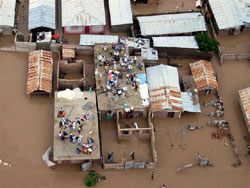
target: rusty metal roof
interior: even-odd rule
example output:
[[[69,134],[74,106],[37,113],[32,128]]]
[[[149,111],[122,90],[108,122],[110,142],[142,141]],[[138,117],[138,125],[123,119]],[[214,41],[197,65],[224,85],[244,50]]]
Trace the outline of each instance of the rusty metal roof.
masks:
[[[218,86],[214,70],[213,69],[212,65],[210,62],[203,60],[198,61],[193,63],[189,63],[191,70],[194,80],[196,87],[198,90],[211,89],[218,89]]]
[[[75,58],[75,46],[73,45],[63,45],[62,48],[62,57],[65,58]]]
[[[154,112],[163,110],[178,111],[183,111],[183,107],[181,94],[179,84],[179,78],[177,68],[175,67],[170,66],[166,65],[157,65],[159,66],[155,66],[146,68],[148,84],[149,89],[150,101],[150,109]]]
[[[250,134],[250,87],[248,87],[248,88],[240,90],[239,89],[239,93],[241,104],[242,109],[245,119],[246,123],[248,127],[249,132]]]
[[[52,52],[47,51],[43,50],[40,50],[32,52],[29,53],[28,66],[28,71],[27,90],[27,94],[29,94],[35,91],[44,91],[50,93],[52,92],[52,81],[53,69],[53,65]]]

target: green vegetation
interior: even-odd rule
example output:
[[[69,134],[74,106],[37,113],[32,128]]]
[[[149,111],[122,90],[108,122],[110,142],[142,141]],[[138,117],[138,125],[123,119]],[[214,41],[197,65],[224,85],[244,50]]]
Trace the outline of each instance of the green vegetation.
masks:
[[[95,171],[91,170],[90,170],[88,175],[85,180],[85,184],[87,187],[91,187],[95,185],[97,182],[99,178],[99,176]]]
[[[207,52],[212,51],[218,51],[218,46],[220,45],[219,42],[214,39],[213,39],[209,37],[207,32],[203,32],[205,33],[199,33],[195,35],[195,38],[201,51]]]

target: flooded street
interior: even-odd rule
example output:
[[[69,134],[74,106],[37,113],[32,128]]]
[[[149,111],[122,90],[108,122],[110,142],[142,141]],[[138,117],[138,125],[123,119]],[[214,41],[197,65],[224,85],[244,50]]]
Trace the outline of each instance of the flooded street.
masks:
[[[247,135],[247,130],[240,107],[238,100],[238,89],[249,87],[250,81],[249,71],[250,67],[249,61],[228,62],[224,62],[222,68],[215,57],[212,61],[215,69],[218,75],[220,92],[225,105],[225,119],[229,121],[232,132],[235,138],[242,162],[242,166],[235,168],[230,166],[235,160],[230,145],[224,146],[225,142],[230,143],[226,137],[221,140],[211,139],[211,133],[214,128],[206,127],[192,132],[186,129],[187,124],[191,124],[196,126],[205,125],[209,118],[199,114],[190,114],[186,113],[179,119],[152,119],[156,130],[156,148],[158,156],[158,164],[154,174],[154,180],[151,180],[151,170],[138,169],[126,170],[104,170],[100,168],[99,162],[95,162],[94,167],[100,174],[106,176],[107,180],[100,183],[95,187],[140,187],[157,188],[164,183],[169,187],[198,187],[233,187],[250,187],[250,160],[244,156],[246,152],[246,144],[242,137]],[[1,102],[1,118],[0,155],[2,160],[12,163],[12,167],[0,167],[0,187],[8,188],[17,187],[76,187],[83,186],[83,181],[86,174],[81,172],[80,165],[60,165],[54,170],[48,168],[42,160],[42,156],[48,147],[52,145],[53,129],[53,99],[46,96],[31,96],[30,100],[26,95],[27,63],[28,53],[16,53],[0,52],[1,61],[0,66]],[[209,158],[214,163],[215,167],[198,167],[177,173],[174,168],[182,165],[196,162],[198,151],[203,156]],[[201,103],[214,99],[214,95],[208,96],[201,95]],[[210,108],[202,107],[203,112],[213,110]],[[186,144],[186,149],[181,149],[180,145]],[[182,130],[186,130],[186,136],[182,135]],[[111,142],[109,147],[115,146]],[[181,69],[180,72],[188,72]],[[171,150],[170,144],[174,144]],[[111,136],[113,130],[109,131]],[[106,126],[104,121],[102,126]],[[106,128],[106,132],[110,129]]]

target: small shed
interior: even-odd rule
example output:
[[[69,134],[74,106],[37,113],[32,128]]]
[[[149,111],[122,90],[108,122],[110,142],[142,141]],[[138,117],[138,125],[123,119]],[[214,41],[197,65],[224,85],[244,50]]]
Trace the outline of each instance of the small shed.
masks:
[[[152,65],[156,64],[159,59],[158,55],[158,51],[156,49],[150,48],[142,48],[141,51],[141,56],[143,57],[145,65]]]
[[[187,12],[183,13],[175,13],[158,15],[142,16],[136,17],[139,22],[140,31],[142,36],[154,36],[167,35],[188,34],[205,31],[207,30],[206,28],[205,19],[201,12]]]
[[[211,94],[209,93],[213,90],[218,90],[218,84],[216,79],[216,75],[213,69],[211,62],[206,61],[204,60],[200,60],[189,64],[191,69],[192,74],[195,84],[197,90],[198,88],[198,91],[204,91],[206,95],[207,94]]]
[[[104,4],[104,0],[94,0],[96,1],[90,0],[62,0],[62,27],[64,27],[64,32],[67,33],[72,34],[87,33],[91,34],[100,33],[104,33],[104,26],[106,25],[106,21]]]
[[[248,87],[248,88],[240,90],[239,91],[239,101],[243,114],[246,124],[249,134],[250,134],[250,87]]]
[[[16,0],[0,0],[0,34],[6,35],[10,35],[12,34],[12,30],[14,26],[15,20],[15,16]]]
[[[212,20],[214,23],[215,28],[218,35],[233,35],[238,34],[240,33],[240,29],[243,24],[242,16],[241,15],[241,11],[239,7],[239,2],[236,2],[239,0],[208,0],[208,7],[212,12],[213,15]]]
[[[73,45],[63,45],[62,48],[62,59],[65,60],[71,60],[75,58],[75,46]]]
[[[30,97],[30,94],[51,94],[52,92],[52,83],[53,67],[53,63],[52,52],[47,51],[43,50],[38,50],[29,53],[28,66],[28,70],[27,89],[27,93]]]
[[[180,117],[182,112],[184,111],[183,109],[183,105],[180,87],[179,84],[179,77],[177,68],[171,66],[165,65],[161,65],[149,67],[146,70],[150,100],[150,109],[153,113],[155,118],[156,117]]]
[[[132,13],[130,0],[109,0],[109,10],[110,14],[111,26],[112,32],[128,32],[131,28],[131,26],[133,23]]]

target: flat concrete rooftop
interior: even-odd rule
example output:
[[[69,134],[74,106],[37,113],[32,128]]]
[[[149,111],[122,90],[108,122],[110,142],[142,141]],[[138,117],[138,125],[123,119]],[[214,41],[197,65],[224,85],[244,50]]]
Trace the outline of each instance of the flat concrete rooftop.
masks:
[[[103,50],[101,47],[102,46],[98,44],[94,46],[95,64],[95,71],[96,87],[98,103],[98,109],[101,111],[105,111],[119,109],[123,109],[125,108],[124,104],[127,104],[127,108],[133,107],[136,109],[142,109],[146,107],[142,105],[142,100],[140,93],[140,86],[139,82],[137,82],[138,88],[137,90],[133,89],[132,90],[130,84],[126,84],[126,74],[130,74],[137,75],[141,73],[145,73],[145,66],[143,65],[141,70],[140,71],[136,64],[132,64],[134,72],[129,72],[131,71],[127,68],[126,68],[119,63],[117,63],[116,69],[114,69],[114,65],[109,66],[109,67],[107,71],[104,68],[104,66],[100,66],[100,62],[97,58],[98,54],[100,54],[106,58],[107,60],[111,60],[114,58],[108,53],[117,51],[113,49],[111,44],[106,45],[109,50],[108,52]],[[126,87],[127,89],[125,98],[121,98],[117,101],[115,101],[111,98],[108,97],[107,92],[105,92],[106,87],[107,83],[108,73],[108,70],[111,70],[116,70],[118,71],[123,75],[121,80],[120,78],[119,81],[118,87],[122,89],[122,88]],[[141,63],[144,59],[140,56],[137,57],[137,62]],[[134,56],[129,56],[130,58],[134,58]],[[120,58],[120,63],[121,61],[121,56]]]
[[[97,112],[96,103],[96,97],[95,92],[81,92],[82,96],[76,99],[71,100],[64,98],[58,98],[58,93],[60,92],[55,92],[55,96],[54,119],[54,145],[53,152],[55,161],[78,161],[80,162],[84,160],[96,159],[100,159],[99,131],[98,126]],[[82,147],[77,145],[77,143],[73,143],[66,139],[63,142],[58,135],[60,131],[64,131],[59,127],[59,123],[62,118],[57,116],[60,108],[63,108],[66,114],[65,119],[69,119],[71,121],[76,121],[76,117],[81,119],[83,114],[89,114],[90,118],[84,121],[82,129],[80,135],[82,135],[81,144],[87,144],[88,138],[92,138],[94,141],[94,146],[92,147],[93,151],[91,154],[84,154],[83,152],[77,153],[76,148],[82,149]],[[79,133],[76,129],[71,130],[68,127],[65,131],[69,134],[71,133],[75,135]]]

